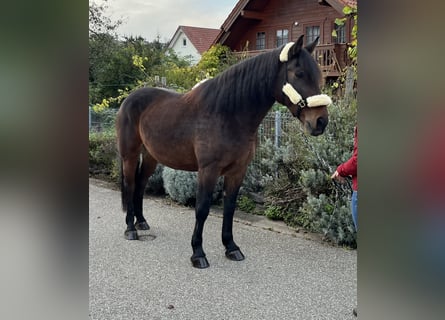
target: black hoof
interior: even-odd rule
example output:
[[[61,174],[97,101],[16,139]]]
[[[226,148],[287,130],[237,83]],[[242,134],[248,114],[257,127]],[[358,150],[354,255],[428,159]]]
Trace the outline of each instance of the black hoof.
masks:
[[[191,257],[191,260],[193,267],[201,269],[207,268],[209,267],[209,263],[206,257]]]
[[[241,251],[238,249],[239,250],[235,250],[230,252],[225,251],[227,252],[225,253],[227,258],[233,261],[241,261],[245,259],[245,258]]]
[[[138,240],[138,238],[137,231],[135,230],[126,230],[124,234],[125,235],[125,239],[130,240]]]
[[[144,222],[139,222],[135,224],[135,228],[138,230],[149,230],[150,228],[150,227],[146,221],[142,221]]]

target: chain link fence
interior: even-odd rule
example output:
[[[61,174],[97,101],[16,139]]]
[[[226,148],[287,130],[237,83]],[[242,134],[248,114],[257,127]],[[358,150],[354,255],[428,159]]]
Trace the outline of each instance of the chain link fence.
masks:
[[[288,132],[290,123],[295,120],[291,114],[287,111],[270,111],[263,120],[258,129],[258,144],[255,156],[252,162],[256,167],[260,168],[262,166],[260,164],[261,160],[270,157],[265,148],[262,148],[263,145],[272,143],[275,148],[279,147],[284,143],[285,135],[284,133]]]
[[[106,109],[100,112],[95,112],[90,106],[89,111],[89,132],[100,132],[105,131],[110,129],[114,129],[116,115],[118,110],[116,109]]]

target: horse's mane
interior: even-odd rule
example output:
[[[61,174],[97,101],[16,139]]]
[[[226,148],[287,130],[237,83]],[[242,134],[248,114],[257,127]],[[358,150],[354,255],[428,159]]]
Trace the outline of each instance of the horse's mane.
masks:
[[[187,98],[193,100],[203,108],[208,108],[211,113],[232,114],[236,111],[245,110],[251,108],[260,108],[266,106],[270,106],[274,101],[272,93],[280,63],[279,58],[279,50],[277,49],[272,51],[250,58],[230,67],[226,70],[214,78],[204,82],[187,94]]]

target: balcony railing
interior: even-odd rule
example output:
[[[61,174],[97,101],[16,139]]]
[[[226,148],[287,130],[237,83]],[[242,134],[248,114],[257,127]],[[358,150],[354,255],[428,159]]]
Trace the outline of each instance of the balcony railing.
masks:
[[[349,64],[349,60],[347,54],[347,44],[322,44],[316,46],[313,54],[316,60],[319,65],[323,75],[323,78],[332,77],[336,77],[340,76],[343,69]],[[235,55],[241,59],[253,56],[272,50],[273,49],[266,49],[264,50],[255,50],[239,52],[234,52]]]

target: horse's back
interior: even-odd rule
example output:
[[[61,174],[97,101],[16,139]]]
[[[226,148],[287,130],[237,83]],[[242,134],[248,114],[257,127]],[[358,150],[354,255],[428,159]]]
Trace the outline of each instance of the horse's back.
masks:
[[[179,95],[175,92],[164,89],[149,87],[145,87],[136,90],[129,95],[123,102],[120,108],[118,115],[118,119],[124,117],[130,117],[131,119],[135,119],[139,118],[144,111],[151,106],[155,105],[156,101],[158,101],[167,97],[171,97]]]

